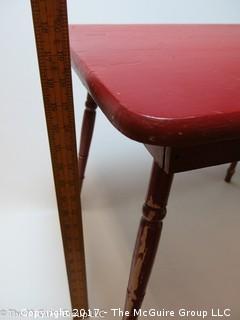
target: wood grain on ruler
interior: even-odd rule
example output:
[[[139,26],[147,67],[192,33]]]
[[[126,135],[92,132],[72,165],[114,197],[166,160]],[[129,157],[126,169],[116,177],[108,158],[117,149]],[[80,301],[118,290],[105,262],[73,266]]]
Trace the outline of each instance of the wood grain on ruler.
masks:
[[[83,309],[87,309],[88,305],[87,300],[86,277],[81,213],[77,159],[76,141],[74,117],[69,49],[68,26],[66,0],[31,0],[33,18],[41,80],[47,125],[55,184],[62,235],[72,306],[74,308]]]

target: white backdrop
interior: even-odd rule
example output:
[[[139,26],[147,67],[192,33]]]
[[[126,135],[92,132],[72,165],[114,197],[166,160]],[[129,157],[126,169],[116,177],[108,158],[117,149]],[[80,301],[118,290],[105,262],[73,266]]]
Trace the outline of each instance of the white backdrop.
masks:
[[[74,0],[69,0],[69,9],[70,21],[76,23],[132,23],[136,22],[141,23],[167,23],[172,22],[191,23],[208,23],[239,23],[239,16],[240,2],[237,0],[124,0],[120,1],[102,0],[103,1],[95,0],[86,1]]]
[[[69,307],[69,301],[52,177],[48,145],[38,72],[29,0],[0,0],[0,147],[0,250],[1,254],[0,277],[0,308],[46,308]],[[170,209],[174,218],[169,218],[166,229],[179,237],[179,246],[186,249],[183,253],[179,252],[174,239],[165,237],[162,244],[162,254],[170,266],[170,272],[167,265],[162,265],[161,273],[162,279],[155,270],[147,305],[158,304],[160,300],[168,306],[175,301],[191,305],[203,305],[212,297],[212,304],[222,306],[229,303],[238,304],[235,284],[239,275],[239,256],[236,246],[239,218],[237,207],[234,207],[239,197],[239,176],[235,175],[235,184],[227,187],[222,181],[225,168],[220,167],[189,174],[179,175],[174,186],[172,203]],[[148,178],[151,163],[151,159],[142,146],[127,139],[118,133],[99,112],[88,170],[88,176],[83,197],[89,283],[92,307],[122,306],[132,248]],[[240,0],[90,0],[86,1],[69,0],[69,23],[158,23],[169,22],[188,23],[192,22],[205,23],[240,23]],[[82,114],[85,91],[74,75],[74,92],[76,115],[77,133]],[[204,268],[201,263],[207,258],[210,265],[211,277],[205,269],[203,278],[209,294],[204,293],[205,288],[199,275]],[[187,243],[198,248],[199,254],[194,261],[188,261],[186,257],[191,257],[192,252]],[[183,219],[175,215],[178,211],[180,202]],[[201,220],[202,212],[209,211],[213,216],[206,216]],[[211,241],[219,247],[219,252],[210,246]],[[191,229],[195,231],[196,243],[192,240]],[[160,280],[164,291],[164,298],[159,290]],[[226,254],[226,261],[221,261],[222,251]],[[197,212],[193,220],[191,213],[192,208]],[[220,236],[227,233],[227,242]],[[223,278],[226,282],[221,287],[219,283]],[[187,273],[189,279],[188,284],[184,281]],[[221,219],[216,226],[216,219],[220,215]],[[219,268],[215,271],[215,265],[218,261]],[[229,270],[227,279],[224,271]],[[185,234],[186,225],[190,231]],[[214,212],[213,205],[218,205]],[[205,241],[201,238],[205,233]],[[208,225],[204,224],[208,218]],[[229,218],[225,215],[227,210]]]

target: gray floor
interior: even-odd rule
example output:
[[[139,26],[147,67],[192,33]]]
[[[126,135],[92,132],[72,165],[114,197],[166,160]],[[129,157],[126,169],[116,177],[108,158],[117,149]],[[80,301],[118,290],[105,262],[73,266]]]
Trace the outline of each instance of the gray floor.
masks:
[[[168,215],[166,219],[159,252],[156,261],[145,302],[144,308],[161,308],[177,310],[183,307],[192,310],[198,309],[211,310],[211,308],[232,308],[232,319],[239,319],[239,304],[238,300],[239,284],[239,227],[240,219],[237,208],[239,193],[238,175],[236,175],[232,184],[228,185],[223,182],[225,166],[176,175],[168,208]],[[131,254],[140,215],[142,201],[146,184],[146,178],[149,165],[142,161],[141,165],[125,162],[121,169],[125,171],[125,180],[114,169],[114,164],[110,165],[111,175],[104,171],[96,170],[96,180],[91,182],[92,176],[86,184],[84,202],[84,207],[86,226],[86,242],[88,250],[88,268],[91,297],[94,306],[100,303],[107,308],[113,305],[118,306],[124,295]],[[94,202],[90,195],[93,190],[93,183],[96,190]],[[100,291],[93,289],[99,287]]]

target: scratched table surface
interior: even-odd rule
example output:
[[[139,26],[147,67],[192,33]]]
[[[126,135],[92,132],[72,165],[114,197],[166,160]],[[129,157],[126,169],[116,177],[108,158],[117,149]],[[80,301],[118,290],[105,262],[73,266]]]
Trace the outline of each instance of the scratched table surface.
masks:
[[[240,25],[72,25],[70,29],[70,37],[72,56],[75,68],[84,83],[111,122],[125,134],[131,138],[142,142],[163,145],[201,143],[223,139],[233,139],[239,137],[240,131],[240,66],[239,62],[240,48]]]

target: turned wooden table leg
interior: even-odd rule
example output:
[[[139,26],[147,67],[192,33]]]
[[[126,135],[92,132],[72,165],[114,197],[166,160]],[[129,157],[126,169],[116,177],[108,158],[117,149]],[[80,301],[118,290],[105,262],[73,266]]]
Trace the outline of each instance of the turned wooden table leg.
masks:
[[[97,106],[95,102],[89,94],[88,93],[87,98],[82,125],[80,140],[79,157],[79,169],[80,189],[80,193],[81,191],[84,178],[87,161],[93,133],[95,121],[96,111]]]
[[[225,179],[226,182],[231,182],[232,176],[234,175],[237,164],[237,162],[232,162],[227,171],[227,173]]]
[[[145,293],[147,285],[151,272],[157,250],[162,228],[162,221],[166,214],[166,206],[172,182],[173,176],[172,174],[166,174],[154,161],[153,165],[149,188],[146,201],[143,207],[143,215],[141,220],[134,251],[129,280],[125,305],[125,312],[129,312],[129,316],[122,317],[129,320],[137,319],[137,310],[140,309]]]

